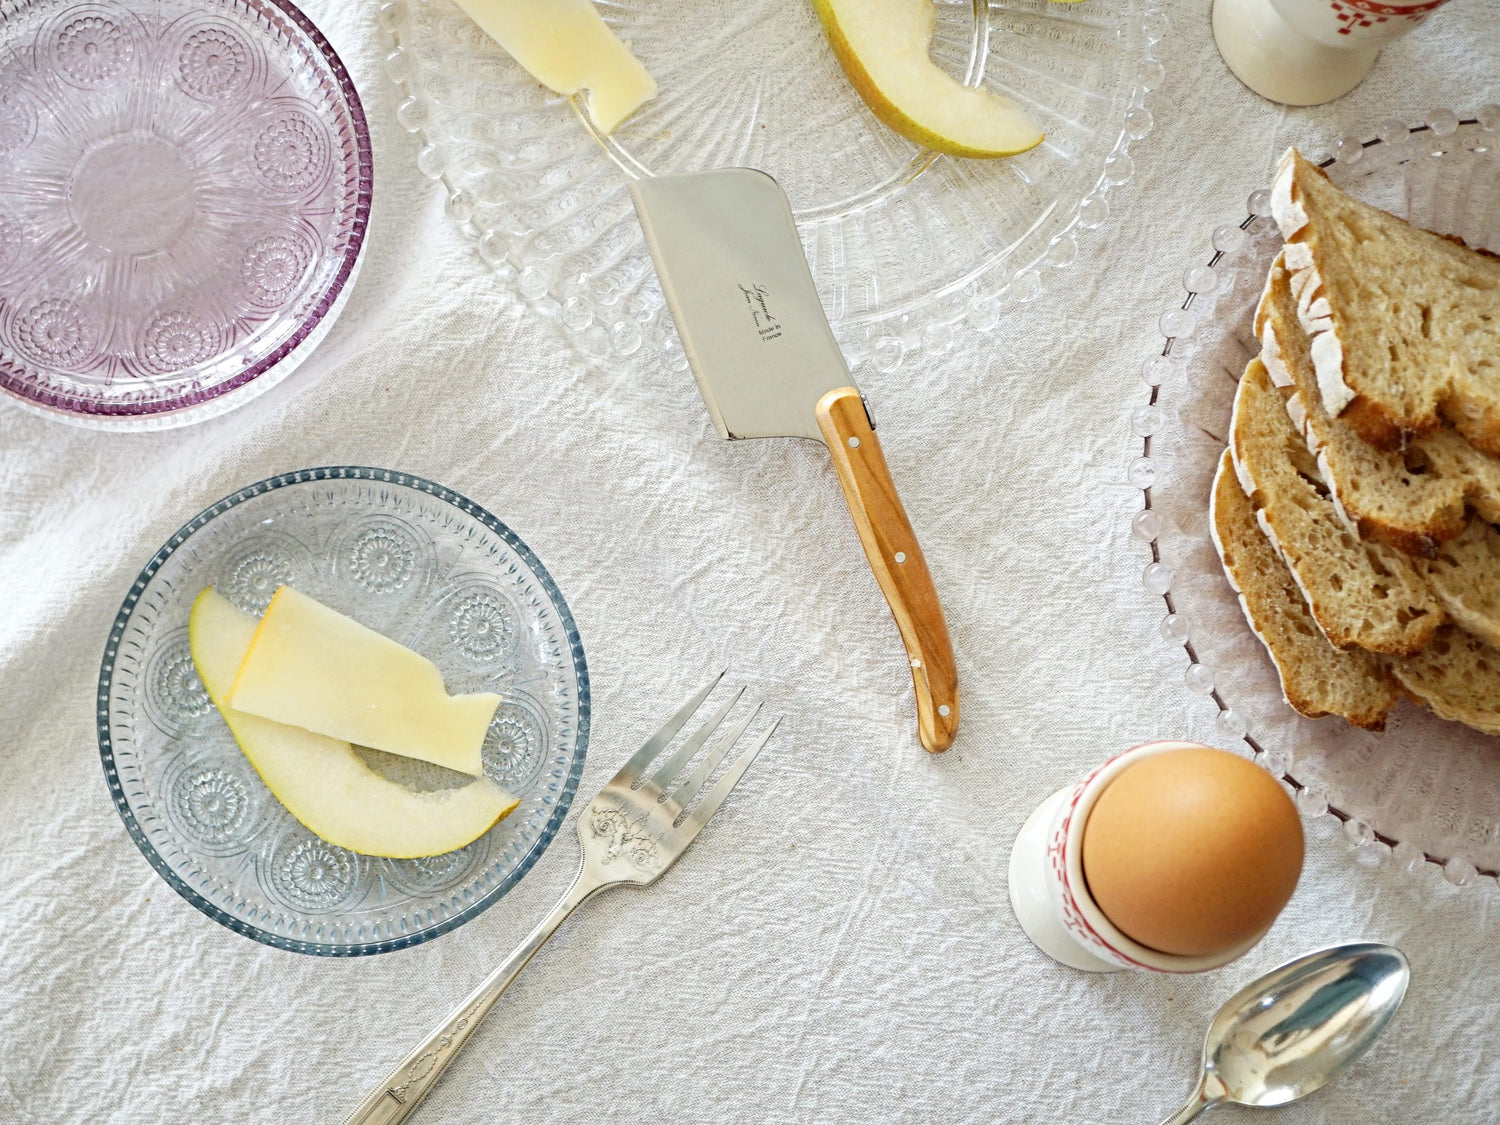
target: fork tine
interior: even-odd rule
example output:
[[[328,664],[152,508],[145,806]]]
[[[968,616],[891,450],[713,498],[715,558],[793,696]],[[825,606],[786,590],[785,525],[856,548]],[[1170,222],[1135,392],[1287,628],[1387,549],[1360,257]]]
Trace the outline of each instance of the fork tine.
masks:
[[[757,704],[754,710],[725,735],[692,774],[671,796],[683,809],[689,804],[707,779],[714,771],[760,713],[761,705]]]
[[[689,841],[693,839],[701,828],[709,821],[776,730],[781,720],[778,718],[756,741],[751,747],[735,760],[725,773],[682,823],[681,830]]]
[[[643,745],[619,771],[613,779],[614,783],[634,785],[643,772],[666,746],[721,680],[725,672],[721,671],[709,684],[698,692],[655,733]]]
[[[684,766],[715,732],[744,693],[745,688],[741,687],[732,698],[704,723],[660,768],[650,779],[664,793]]]

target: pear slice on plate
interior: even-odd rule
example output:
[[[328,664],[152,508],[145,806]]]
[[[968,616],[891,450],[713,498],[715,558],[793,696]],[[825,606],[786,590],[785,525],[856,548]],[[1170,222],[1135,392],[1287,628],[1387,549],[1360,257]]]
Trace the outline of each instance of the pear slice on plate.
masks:
[[[929,55],[937,15],[933,0],[812,0],[829,42],[855,89],[881,121],[910,140],[932,150],[962,157],[991,158],[1015,155],[1039,145],[1045,136],[1013,101],[985,90],[967,87],[939,68]]]
[[[257,628],[257,619],[241,611],[211,587],[197,597],[190,616],[189,637],[193,659],[201,680],[248,760],[273,794],[297,820],[327,842],[367,855],[400,858],[438,855],[460,848],[481,836],[520,803],[488,779],[471,780],[456,788],[420,792],[390,781],[371,769],[347,743],[235,710],[224,703]]]
[[[501,697],[491,692],[449,696],[439,669],[428,659],[285,584],[278,588],[260,621],[225,701],[232,710],[301,728],[366,747],[419,759],[474,776],[483,775],[481,748]]]

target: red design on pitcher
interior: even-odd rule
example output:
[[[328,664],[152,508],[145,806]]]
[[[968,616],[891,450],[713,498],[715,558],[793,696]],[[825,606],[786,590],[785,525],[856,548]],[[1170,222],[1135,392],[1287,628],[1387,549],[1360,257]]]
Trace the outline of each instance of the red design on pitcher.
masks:
[[[1339,29],[1339,35],[1350,35],[1356,30],[1384,24],[1395,18],[1402,18],[1414,23],[1420,23],[1426,15],[1442,5],[1447,0],[1427,0],[1423,3],[1405,5],[1381,3],[1376,0],[1328,0],[1336,18],[1342,25]]]

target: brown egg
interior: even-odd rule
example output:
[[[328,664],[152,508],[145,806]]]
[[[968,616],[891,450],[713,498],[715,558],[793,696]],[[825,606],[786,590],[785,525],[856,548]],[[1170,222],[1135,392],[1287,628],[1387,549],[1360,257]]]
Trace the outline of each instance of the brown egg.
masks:
[[[1090,893],[1108,920],[1134,941],[1165,954],[1205,957],[1222,953],[1258,935],[1272,923],[1295,891],[1303,859],[1303,835],[1297,811],[1279,782],[1262,768],[1234,754],[1206,747],[1188,747],[1148,756],[1127,767],[1107,784],[1088,816],[1083,833],[1083,870]]]

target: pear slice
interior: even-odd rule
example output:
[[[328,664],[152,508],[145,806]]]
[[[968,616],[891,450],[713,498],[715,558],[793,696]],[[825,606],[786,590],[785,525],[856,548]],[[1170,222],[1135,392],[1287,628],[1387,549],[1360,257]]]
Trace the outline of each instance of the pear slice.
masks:
[[[1045,136],[1014,102],[986,90],[967,87],[940,69],[929,55],[937,15],[933,0],[812,0],[828,40],[855,89],[881,121],[911,141],[935,151],[963,157],[994,158],[1018,154],[1039,145]]]
[[[482,775],[481,748],[501,697],[487,692],[449,696],[439,670],[430,660],[289,586],[278,587],[255,633],[225,701],[235,710],[367,747],[414,758],[476,776]]]
[[[560,94],[571,95],[587,90],[585,103],[589,117],[601,132],[608,135],[639,106],[656,95],[657,87],[651,75],[603,21],[591,0],[455,0],[462,11],[544,85]]]
[[[257,619],[240,611],[211,587],[197,597],[190,616],[189,639],[198,674],[244,754],[274,795],[300,823],[328,842],[366,855],[401,858],[438,855],[458,849],[478,838],[520,803],[488,779],[473,780],[457,788],[420,793],[383,778],[362,761],[348,743],[234,710],[223,702],[257,629]]]

